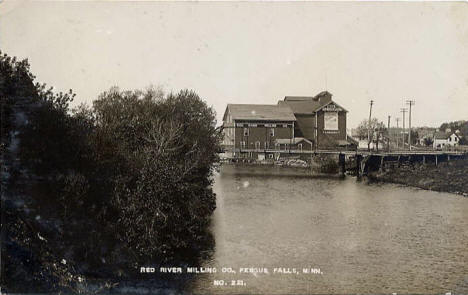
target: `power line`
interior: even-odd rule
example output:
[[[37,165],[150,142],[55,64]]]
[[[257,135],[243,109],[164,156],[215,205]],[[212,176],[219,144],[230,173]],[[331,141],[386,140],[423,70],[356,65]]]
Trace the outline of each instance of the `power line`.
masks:
[[[396,119],[395,117],[397,129],[396,131],[398,132],[399,128],[399,124],[400,118],[397,117]],[[396,140],[397,148],[399,148],[399,137],[397,133]]]
[[[409,105],[409,150],[411,150],[411,117],[412,111],[411,113],[412,107],[414,104],[415,106],[415,101],[413,100],[408,100],[407,99],[406,104]]]
[[[390,150],[390,121],[391,117],[392,116],[388,115],[388,124],[387,131],[388,135],[387,133],[388,141],[388,146],[387,148],[389,152]]]
[[[370,151],[370,145],[371,141],[370,136],[371,120],[372,112],[372,107],[374,103],[374,102],[372,99],[370,102],[370,111],[369,115],[368,130],[368,151]]]
[[[403,149],[405,146],[405,115],[407,111],[407,109],[405,108],[401,108],[401,112],[403,113]]]

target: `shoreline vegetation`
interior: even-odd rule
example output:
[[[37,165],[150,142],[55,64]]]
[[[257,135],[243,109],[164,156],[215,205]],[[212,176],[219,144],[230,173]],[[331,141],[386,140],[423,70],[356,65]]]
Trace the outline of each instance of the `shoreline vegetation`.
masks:
[[[339,168],[337,160],[337,157],[325,155],[316,155],[312,160],[308,161],[294,157],[277,160],[265,160],[239,159],[227,159],[221,160],[221,165],[229,165],[247,167],[253,166],[272,167],[279,171],[283,168],[291,170],[295,169],[297,171],[303,171],[310,175],[326,175],[330,176],[339,172]]]
[[[393,183],[434,191],[452,193],[468,197],[468,159],[459,159],[441,163],[437,166],[430,164],[425,165],[421,164],[409,165],[404,165],[400,167],[395,167],[382,172],[373,172],[368,175],[369,180],[372,182]]]

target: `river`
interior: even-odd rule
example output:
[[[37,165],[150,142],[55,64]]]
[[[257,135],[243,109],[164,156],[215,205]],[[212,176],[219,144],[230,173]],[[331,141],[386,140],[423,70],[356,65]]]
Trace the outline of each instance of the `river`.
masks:
[[[217,194],[217,208],[214,214],[212,228],[216,243],[213,256],[202,266],[216,268],[217,272],[198,275],[188,289],[195,294],[259,294],[362,293],[468,293],[468,199],[457,195],[428,191],[389,184],[368,184],[351,177],[344,179],[305,176],[291,168],[277,168],[286,171],[288,175],[275,175],[273,168],[223,166],[220,172],[215,175],[214,189]],[[239,273],[240,268],[267,268],[269,273]],[[296,268],[297,274],[273,273],[275,268],[287,268],[283,272]],[[317,274],[302,273],[304,268],[319,268],[321,273]],[[222,267],[232,268],[237,274],[222,273]],[[221,280],[225,282],[224,286],[214,285]],[[236,280],[237,286],[231,286],[232,280]]]

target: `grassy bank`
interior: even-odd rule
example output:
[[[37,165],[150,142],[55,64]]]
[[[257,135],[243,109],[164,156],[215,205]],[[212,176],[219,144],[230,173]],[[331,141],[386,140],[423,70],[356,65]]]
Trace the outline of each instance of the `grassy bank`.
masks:
[[[433,191],[446,192],[468,196],[468,159],[461,159],[440,163],[437,167],[433,164],[424,165],[420,164],[402,166],[399,168],[390,169],[382,173],[376,173],[369,175],[369,179],[373,181],[387,182],[407,185]]]

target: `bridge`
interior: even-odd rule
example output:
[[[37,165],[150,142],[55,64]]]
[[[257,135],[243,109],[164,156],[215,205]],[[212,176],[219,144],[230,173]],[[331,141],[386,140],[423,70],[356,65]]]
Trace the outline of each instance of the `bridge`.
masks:
[[[468,153],[468,151],[460,150],[446,151],[440,150],[411,150],[413,151],[406,150],[384,151],[378,151],[356,150],[336,150],[338,149],[330,150],[321,149],[319,150],[304,150],[282,149],[241,149],[237,148],[235,149],[227,149],[224,151],[237,152],[241,152],[268,153],[272,153],[305,154],[334,154],[357,155],[376,155],[380,156],[401,155],[463,155]]]
[[[383,151],[351,150],[303,150],[281,149],[229,149],[229,151],[246,153],[250,152],[255,153],[260,153],[298,155],[308,155],[312,156],[321,155],[338,155],[339,172],[341,176],[344,176],[346,171],[346,158],[354,160],[355,162],[354,168],[348,170],[354,170],[358,178],[366,174],[372,169],[384,170],[388,164],[397,165],[398,167],[404,163],[411,163],[420,162],[424,164],[431,162],[437,165],[441,162],[446,162],[455,159],[465,158],[468,154],[468,150],[405,150]]]

